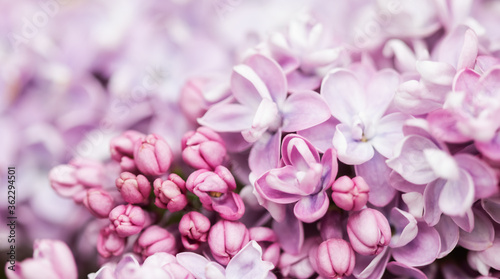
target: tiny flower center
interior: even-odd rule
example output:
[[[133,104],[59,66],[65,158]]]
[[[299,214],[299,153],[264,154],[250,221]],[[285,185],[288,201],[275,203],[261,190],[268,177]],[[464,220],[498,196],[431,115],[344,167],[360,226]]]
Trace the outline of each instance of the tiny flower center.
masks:
[[[210,191],[208,194],[212,197],[218,198],[222,196],[222,193],[220,192]]]

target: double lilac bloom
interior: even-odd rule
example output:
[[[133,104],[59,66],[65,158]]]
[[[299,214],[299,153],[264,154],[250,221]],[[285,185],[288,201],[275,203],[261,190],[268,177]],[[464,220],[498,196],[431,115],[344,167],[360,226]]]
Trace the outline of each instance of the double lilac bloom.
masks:
[[[482,74],[467,68],[459,72],[455,77],[453,85],[453,91],[447,95],[443,108],[430,113],[427,117],[430,127],[431,133],[437,138],[446,142],[456,143],[460,143],[474,140],[479,151],[487,157],[496,160],[500,157],[499,147],[500,135],[498,131],[500,127],[500,84],[499,80],[500,74],[500,65],[496,65],[486,69]]]
[[[452,217],[469,219],[472,205],[476,200],[489,197],[498,192],[498,180],[492,169],[485,163],[473,155],[465,153],[459,153],[451,155],[445,146],[433,140],[425,130],[416,130],[419,134],[409,134],[397,147],[393,158],[389,159],[387,163],[395,172],[402,177],[405,181],[398,180],[396,174],[391,175],[393,186],[405,192],[420,192],[423,196],[423,207],[424,213],[423,217],[429,225],[436,225],[442,213]]]
[[[267,166],[276,166],[279,160],[280,141],[282,132],[293,132],[311,127],[327,120],[329,116],[328,108],[318,94],[312,91],[300,91],[288,95],[287,82],[283,71],[277,62],[261,54],[255,54],[250,56],[241,64],[234,67],[231,79],[231,92],[236,102],[222,102],[211,107],[202,118],[197,121],[202,125],[208,127],[218,132],[232,132],[240,133],[246,143],[227,142],[228,146],[249,146],[253,144],[249,159],[249,164],[252,171],[259,175],[266,170]]]
[[[255,181],[255,188],[258,194],[265,199],[274,203],[286,205],[295,203],[293,212],[298,219],[304,222],[310,223],[318,220],[325,215],[329,205],[329,200],[326,191],[332,184],[338,171],[336,153],[334,149],[328,149],[323,155],[321,159],[319,153],[314,146],[301,136],[292,134],[286,136],[283,140],[282,152],[283,156],[283,167],[269,170]]]
[[[333,119],[299,133],[310,140],[318,149],[323,150],[331,146],[335,147],[339,160],[346,164],[355,165],[356,174],[364,178],[370,187],[370,203],[379,206],[386,206],[397,192],[386,182],[390,171],[385,164],[384,158],[392,157],[394,145],[403,138],[402,126],[411,116],[398,112],[386,113],[392,101],[397,87],[400,81],[399,75],[393,69],[385,69],[377,72],[370,61],[363,61],[356,64],[352,64],[349,69],[337,68],[328,73],[321,84],[321,95],[328,105]],[[336,131],[329,134],[328,131]]]

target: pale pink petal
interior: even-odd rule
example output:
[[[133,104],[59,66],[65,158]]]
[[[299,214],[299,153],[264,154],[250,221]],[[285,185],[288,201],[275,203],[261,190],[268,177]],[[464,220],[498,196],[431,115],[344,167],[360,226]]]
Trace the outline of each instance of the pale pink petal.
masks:
[[[450,111],[442,109],[438,109],[428,114],[427,119],[429,123],[430,129],[431,134],[437,139],[447,142],[454,143],[462,143],[470,140],[471,138],[463,134],[457,127],[458,117]]]
[[[400,113],[393,113],[382,117],[377,126],[377,132],[376,136],[372,139],[370,141],[374,148],[383,156],[390,159],[393,155],[393,151],[395,145],[403,139],[403,135],[402,128],[404,123],[409,119],[411,119],[411,116],[406,114]]]
[[[383,116],[389,105],[392,101],[400,82],[399,76],[394,70],[390,69],[385,69],[376,73],[371,78],[367,84],[365,85],[366,89],[364,96],[366,104],[366,109],[363,110],[363,114],[370,118],[371,122],[372,121],[379,119]]]
[[[248,107],[238,104],[229,104],[221,103],[211,107],[205,114],[203,117],[198,119],[199,124],[210,128],[216,131],[221,132],[239,132],[251,128],[255,112]]]
[[[405,138],[395,150],[394,153],[395,157],[386,161],[388,166],[398,173],[409,182],[416,184],[426,184],[438,178],[424,155],[423,150],[428,149],[438,149],[438,147],[430,140],[421,136],[415,135],[410,135]]]
[[[266,171],[270,169],[278,167],[280,156],[280,151],[281,131],[277,131],[276,133],[266,133],[256,142],[254,144],[250,152],[248,160],[249,167],[256,176],[259,176]]]
[[[389,259],[391,255],[390,250],[392,249],[387,246],[381,253],[376,256],[367,256],[356,254],[356,264],[353,271],[353,275],[357,278],[381,278],[384,272],[385,272],[385,268]]]
[[[389,262],[386,267],[388,271],[395,275],[398,275],[402,277],[406,277],[409,276],[410,278],[417,279],[427,279],[428,277],[420,270],[416,268],[404,265],[404,264],[397,262]]]
[[[282,146],[282,158],[283,162],[287,165],[292,165],[296,167],[300,170],[308,170],[311,164],[317,163],[320,161],[318,152],[312,144],[302,137],[298,135],[294,134],[289,134],[283,139]]]
[[[458,154],[454,156],[454,157],[460,167],[468,173],[471,177],[474,183],[474,187],[475,199],[479,199],[491,197],[493,195],[498,192],[498,180],[496,176],[495,171],[487,164],[485,162],[474,156],[469,154]]]
[[[353,116],[354,116],[361,112],[365,106],[364,90],[354,73],[343,69],[335,69],[324,78],[321,87],[321,95],[323,96],[331,111],[332,115],[342,123],[351,124]]]
[[[294,209],[294,213],[297,218],[302,221],[307,223],[311,223],[316,221],[323,217],[326,213],[328,209],[329,203],[329,199],[325,192],[321,191],[316,195],[312,195],[304,197],[295,204]]]
[[[236,278],[247,279],[260,278],[265,279],[270,270],[274,268],[273,264],[262,260],[262,248],[258,245],[256,241],[252,240],[244,247],[233,257],[229,263],[226,268],[226,278]]]
[[[305,138],[320,152],[325,152],[329,148],[333,147],[332,142],[333,137],[335,132],[336,125],[339,124],[338,120],[332,117],[331,117],[326,121],[310,128],[299,131],[296,132]]]
[[[500,223],[500,198],[496,198],[482,199],[481,202],[482,207],[495,222]]]
[[[312,91],[305,91],[303,92],[293,93],[286,99],[281,109],[283,119],[282,128],[284,132],[292,132],[309,128],[319,124],[329,119],[331,115],[328,107],[320,95]]]
[[[442,212],[438,204],[440,194],[447,180],[441,179],[437,179],[426,186],[424,193],[424,215],[423,215],[425,222],[431,226],[435,225],[439,222]]]
[[[303,195],[307,195],[299,187],[296,175],[297,169],[292,166],[288,166],[278,169],[273,169],[263,174],[255,183],[255,188],[262,197],[273,202],[285,204],[292,203],[298,201]]]
[[[500,161],[500,133],[497,132],[493,138],[489,141],[485,142],[475,142],[475,144],[478,150],[485,156],[495,161]]]
[[[284,220],[281,222],[273,221],[272,228],[276,233],[278,237],[281,246],[285,252],[292,254],[297,254],[301,251],[304,240],[304,230],[302,222],[298,220],[293,212],[293,206],[289,205],[286,209],[286,214]]]
[[[441,242],[441,250],[437,258],[442,258],[449,254],[456,246],[458,242],[459,238],[459,229],[457,225],[453,221],[449,216],[443,215],[439,221],[434,227],[438,232],[440,236]]]
[[[453,91],[459,91],[470,92],[475,90],[478,84],[480,77],[478,73],[471,69],[465,68],[457,73],[453,85]]]
[[[439,234],[435,228],[428,226],[425,222],[420,222],[418,225],[418,234],[416,238],[406,245],[401,247],[392,249],[392,255],[396,261],[409,266],[423,266],[432,263],[437,257],[441,249],[441,243]]]
[[[439,197],[439,207],[443,213],[451,216],[464,215],[468,209],[470,209],[474,200],[474,184],[472,179],[470,175],[464,171],[460,169],[460,177],[456,180],[448,180],[445,184]]]
[[[374,205],[382,207],[388,204],[395,196],[397,191],[390,185],[389,180],[391,169],[387,166],[385,162],[385,158],[377,152],[375,152],[373,158],[366,162],[362,164],[355,166],[356,175],[363,177],[370,188],[369,195],[369,202]]]
[[[447,63],[442,62],[428,61],[418,61],[416,66],[418,71],[421,75],[423,79],[429,82],[439,85],[452,85],[455,76],[456,70],[453,66]]]
[[[236,99],[243,104],[248,104],[255,108],[257,99],[259,101],[263,98],[268,98],[279,104],[282,104],[286,97],[287,91],[287,85],[285,76],[279,64],[270,58],[260,54],[254,54],[246,59],[243,64],[238,65],[234,68],[231,80],[231,88]]]
[[[466,232],[460,229],[460,235],[458,243],[461,246],[469,250],[474,251],[481,251],[486,249],[493,245],[493,243],[495,236],[495,229],[492,223],[486,214],[478,210],[473,209],[474,215],[474,229],[470,232]]]
[[[416,219],[410,214],[397,208],[392,208],[390,215],[390,222],[392,227],[394,227],[395,231],[392,236],[391,239],[390,247],[394,248],[401,247],[407,244],[413,240],[417,236],[418,232],[417,223]]]

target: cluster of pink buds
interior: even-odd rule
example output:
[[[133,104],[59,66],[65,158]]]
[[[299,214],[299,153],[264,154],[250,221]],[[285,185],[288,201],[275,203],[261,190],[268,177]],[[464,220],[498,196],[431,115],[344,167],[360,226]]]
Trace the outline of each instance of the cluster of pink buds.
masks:
[[[100,229],[97,239],[97,251],[105,259],[119,256],[128,251],[136,253],[144,259],[157,253],[163,252],[175,255],[180,250],[194,251],[209,246],[213,256],[222,264],[227,264],[250,240],[250,233],[244,224],[237,222],[245,212],[244,200],[236,193],[237,187],[236,181],[231,172],[224,166],[227,155],[224,142],[216,132],[203,127],[185,134],[181,143],[184,162],[195,169],[185,180],[178,174],[169,172],[174,159],[170,147],[163,138],[156,134],[147,135],[134,131],[127,131],[111,140],[111,158],[120,165],[121,172],[115,178],[115,188],[107,188],[102,185],[111,175],[103,171],[104,165],[92,161],[76,160],[67,165],[59,166],[53,169],[50,175],[52,186],[57,192],[66,197],[72,197],[76,202],[84,204],[91,214],[100,219],[108,218],[109,222]],[[255,232],[254,239],[262,243],[267,242],[274,248],[266,248],[265,255],[276,263],[279,255],[279,248],[276,237],[271,229],[268,235]],[[168,217],[182,216],[177,229],[164,225],[172,222]],[[135,241],[132,251],[127,244],[131,238]],[[241,240],[229,236],[234,234],[241,235]],[[205,214],[213,210],[221,217],[211,214]]]

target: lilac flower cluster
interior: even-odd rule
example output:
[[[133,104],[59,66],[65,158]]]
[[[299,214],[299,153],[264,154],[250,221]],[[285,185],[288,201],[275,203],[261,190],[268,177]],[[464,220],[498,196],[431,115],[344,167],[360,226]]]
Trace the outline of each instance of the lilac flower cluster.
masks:
[[[363,278],[499,278],[500,271],[500,35],[498,31],[500,4],[489,0],[451,1],[432,0],[418,1],[381,0],[360,2],[334,1],[312,1],[310,10],[291,21],[286,29],[271,34],[260,43],[243,51],[229,74],[190,77],[181,89],[175,116],[191,123],[191,130],[168,141],[152,128],[123,131],[109,141],[110,158],[99,160],[77,157],[52,169],[48,175],[53,191],[88,211],[93,216],[83,227],[91,228],[86,236],[97,258],[95,270],[86,276],[90,279],[154,278]],[[77,278],[78,251],[61,241],[44,239],[35,241],[33,257],[20,262],[16,271],[6,269],[7,278],[34,278],[42,271],[51,278]]]

